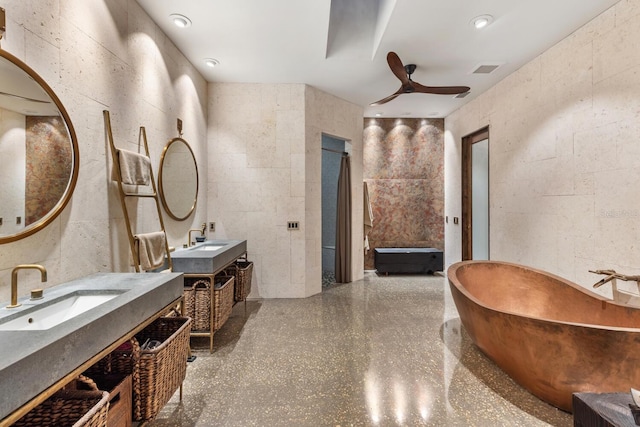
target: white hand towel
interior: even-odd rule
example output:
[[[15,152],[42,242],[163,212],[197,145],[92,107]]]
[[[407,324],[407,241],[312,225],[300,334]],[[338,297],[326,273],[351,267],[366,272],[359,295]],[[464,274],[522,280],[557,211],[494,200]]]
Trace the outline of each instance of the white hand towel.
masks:
[[[121,149],[117,149],[122,183],[132,185],[150,185],[150,178],[151,162],[148,156],[137,153]]]
[[[141,270],[145,270],[145,271],[160,267],[164,264],[165,253],[166,249],[165,244],[165,234],[162,230],[158,232],[155,232],[135,235]]]

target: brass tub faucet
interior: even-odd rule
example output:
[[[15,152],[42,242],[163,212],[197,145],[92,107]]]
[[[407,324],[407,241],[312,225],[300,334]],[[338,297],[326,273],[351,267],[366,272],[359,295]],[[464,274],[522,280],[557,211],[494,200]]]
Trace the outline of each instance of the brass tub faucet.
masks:
[[[10,305],[7,305],[6,308],[15,308],[21,306],[21,304],[17,302],[18,296],[18,285],[17,287],[18,279],[18,271],[22,269],[38,269],[41,273],[41,281],[46,283],[47,279],[47,272],[44,266],[33,264],[23,264],[17,266],[12,270],[11,277],[11,301]]]

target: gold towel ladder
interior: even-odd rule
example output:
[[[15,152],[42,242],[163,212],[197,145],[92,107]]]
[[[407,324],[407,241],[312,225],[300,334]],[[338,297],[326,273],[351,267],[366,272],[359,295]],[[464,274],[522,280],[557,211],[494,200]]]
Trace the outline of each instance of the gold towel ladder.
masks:
[[[153,193],[146,193],[128,192],[124,190],[121,180],[120,167],[117,151],[114,141],[110,119],[110,115],[108,110],[104,110],[103,113],[107,135],[114,167],[119,196],[125,220],[130,247],[136,272],[140,272],[140,257],[138,252],[135,235],[133,234],[127,206],[126,202],[127,198],[151,198],[154,200],[161,229],[165,236],[165,253],[167,258],[168,270],[173,272],[173,267],[162,214],[152,166],[150,169],[150,176]],[[139,137],[143,142],[146,156],[150,157],[145,128],[140,126]]]

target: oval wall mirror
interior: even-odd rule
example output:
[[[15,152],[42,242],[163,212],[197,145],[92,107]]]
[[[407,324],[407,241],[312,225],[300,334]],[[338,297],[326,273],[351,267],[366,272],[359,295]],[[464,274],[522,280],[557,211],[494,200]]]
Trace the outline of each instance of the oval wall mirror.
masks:
[[[0,243],[12,242],[30,235],[45,227],[55,219],[69,202],[77,181],[79,162],[78,146],[75,132],[67,112],[54,92],[38,74],[16,57],[0,49],[0,183]]]
[[[159,184],[159,193],[162,204],[170,217],[179,221],[187,219],[194,210],[196,206],[199,182],[198,177],[197,163],[191,147],[184,139],[178,137],[170,140],[164,149],[161,157],[158,180]]]

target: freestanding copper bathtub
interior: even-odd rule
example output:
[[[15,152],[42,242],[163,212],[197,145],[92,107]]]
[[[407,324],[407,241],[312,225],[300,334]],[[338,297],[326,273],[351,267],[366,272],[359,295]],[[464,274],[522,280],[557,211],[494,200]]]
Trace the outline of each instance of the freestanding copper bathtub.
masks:
[[[631,387],[640,388],[640,309],[616,303],[564,279],[542,271],[510,263],[486,261],[464,261],[452,265],[447,272],[452,294],[462,323],[475,345],[519,384],[541,399],[561,409],[571,412],[572,392],[628,392]]]

